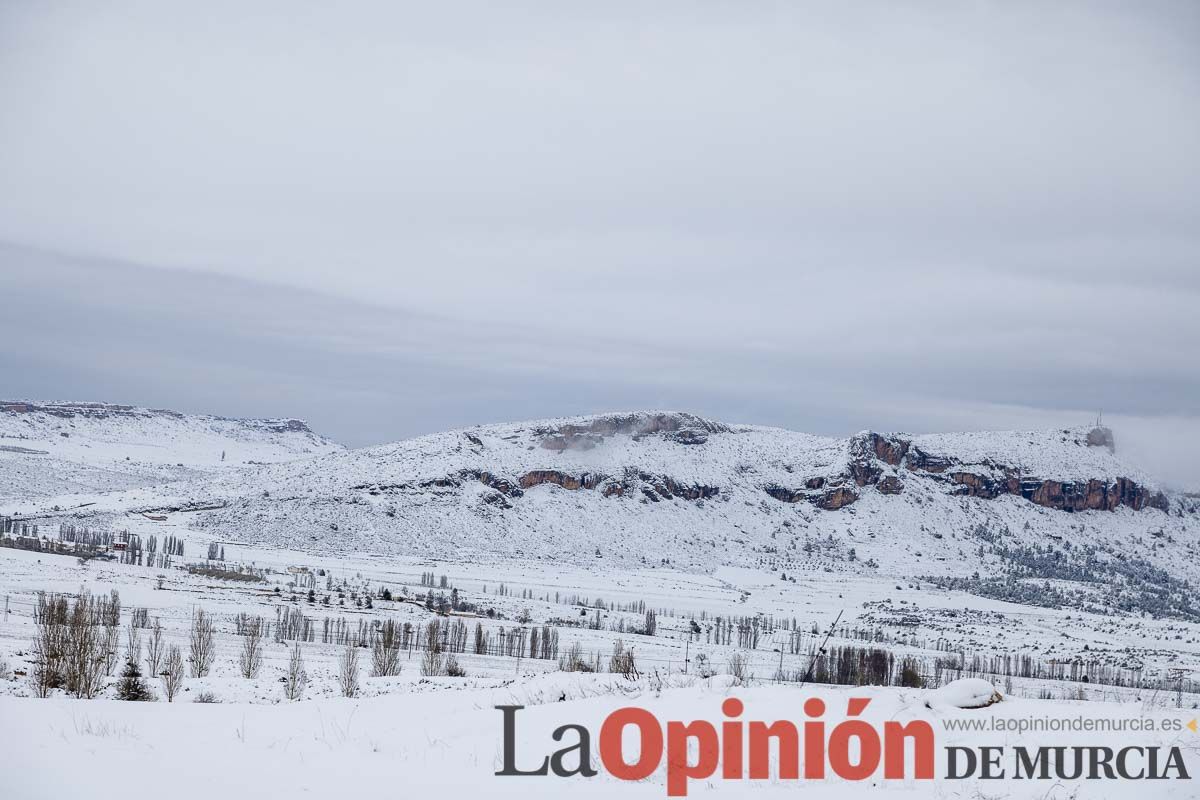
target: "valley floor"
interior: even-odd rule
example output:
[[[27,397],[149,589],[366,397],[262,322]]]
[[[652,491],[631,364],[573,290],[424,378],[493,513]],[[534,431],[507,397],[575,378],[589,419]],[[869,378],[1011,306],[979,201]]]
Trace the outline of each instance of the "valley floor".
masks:
[[[787,576],[729,567],[707,575],[665,569],[621,570],[505,560],[458,562],[361,554],[334,558],[223,541],[225,562],[205,562],[208,536],[179,527],[189,555],[166,569],[0,548],[0,658],[11,671],[30,673],[38,592],[118,594],[124,611],[118,663],[125,658],[125,626],[136,608],[161,625],[167,642],[188,652],[189,625],[198,608],[213,615],[217,656],[209,676],[185,679],[182,693],[168,705],[158,679],[148,680],[157,702],[120,702],[111,676],[96,699],[36,698],[26,675],[0,681],[0,796],[17,800],[74,797],[177,797],[326,795],[350,791],[449,792],[449,796],[559,796],[566,790],[586,796],[666,796],[664,767],[641,782],[622,783],[604,773],[589,779],[495,777],[502,754],[500,704],[528,705],[519,727],[520,751],[537,760],[554,749],[550,733],[558,725],[579,722],[596,734],[606,714],[625,705],[645,706],[664,720],[721,719],[720,702],[731,694],[746,701],[745,719],[802,721],[801,703],[813,695],[826,698],[836,725],[850,696],[872,698],[866,720],[927,719],[936,725],[939,753],[947,745],[1081,744],[1105,746],[1179,746],[1190,772],[1200,780],[1200,736],[1191,732],[1078,734],[1037,739],[1010,733],[949,731],[940,727],[942,717],[1195,719],[1200,696],[1189,691],[1200,663],[1200,625],[1028,607],[937,589],[906,578],[843,575],[816,568]],[[372,677],[370,650],[363,650],[359,696],[339,697],[337,632],[387,620],[420,628],[433,621],[479,626],[494,647],[480,656],[469,647],[456,657],[466,676],[425,675],[419,647],[401,652],[399,676]],[[913,798],[1197,797],[1196,782],[911,781],[882,781],[878,786]],[[915,664],[925,688],[800,686],[813,652],[821,647],[880,647]],[[273,626],[290,616],[309,619],[313,634],[301,644],[308,681],[301,700],[287,700],[282,686],[294,642],[267,636],[263,667],[252,680],[239,674],[238,614],[260,617]],[[925,707],[936,687],[964,675],[982,675],[1006,695],[1004,702],[976,711]],[[1021,655],[1047,665],[1077,661],[1138,678],[1134,685],[1112,685],[1074,670],[1053,678],[1007,675],[995,665],[1018,663]],[[552,658],[516,658],[494,648],[502,632],[552,628],[559,646]],[[692,781],[692,795],[747,796],[798,789],[795,780]],[[438,616],[420,600],[428,591],[444,598],[451,592],[481,616]],[[260,571],[263,581],[237,582],[181,569],[183,563]],[[638,675],[630,679],[607,671],[616,641],[634,653]],[[821,797],[862,797],[864,784],[832,778],[821,783]],[[574,645],[601,673],[561,672],[559,658]],[[658,613],[655,635],[642,633],[647,609]],[[737,629],[752,619],[758,635],[742,640]],[[841,622],[826,644],[823,637],[840,612]],[[729,675],[741,660],[742,681]]]

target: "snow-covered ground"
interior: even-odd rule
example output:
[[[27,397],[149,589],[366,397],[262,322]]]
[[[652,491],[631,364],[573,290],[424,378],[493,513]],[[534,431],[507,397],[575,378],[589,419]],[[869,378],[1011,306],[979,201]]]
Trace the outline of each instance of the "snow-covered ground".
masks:
[[[765,686],[731,687],[726,679],[678,679],[662,689],[603,677],[559,674],[493,688],[451,688],[431,683],[418,692],[363,699],[328,699],[275,706],[223,703],[219,705],[15,700],[0,697],[0,715],[7,735],[0,751],[0,778],[10,797],[178,798],[333,796],[395,792],[405,796],[429,793],[452,797],[562,797],[666,797],[665,764],[644,781],[620,781],[603,771],[591,778],[495,776],[503,768],[502,717],[495,705],[525,705],[518,715],[516,750],[520,768],[530,769],[559,746],[550,735],[560,724],[580,724],[596,734],[608,714],[627,705],[645,708],[662,720],[721,719],[721,703],[730,696],[745,702],[744,720],[802,720],[801,702],[817,696],[831,709],[844,708],[849,696],[871,699],[863,718],[869,722],[928,720],[935,726],[938,774],[942,774],[944,746],[1011,746],[1034,742],[1037,737],[1009,732],[946,731],[945,719],[1021,720],[1030,717],[1067,719],[1081,714],[1115,720],[1190,721],[1188,713],[1148,711],[1138,703],[1008,700],[980,711],[925,707],[929,691]],[[779,780],[777,757],[767,780],[691,780],[688,797],[794,796],[797,791],[832,798],[859,798],[879,792],[914,798],[1194,798],[1200,766],[1200,737],[1185,729],[1181,732],[1067,734],[1053,737],[1053,745],[1129,746],[1178,746],[1192,780],[1135,781],[967,780]]]

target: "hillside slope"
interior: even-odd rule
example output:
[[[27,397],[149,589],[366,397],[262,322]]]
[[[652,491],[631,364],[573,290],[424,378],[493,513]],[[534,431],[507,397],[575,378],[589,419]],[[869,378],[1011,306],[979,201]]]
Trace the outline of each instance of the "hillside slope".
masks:
[[[251,464],[283,461],[337,452],[342,447],[310,431],[302,421],[290,419],[235,419],[99,403],[37,403],[25,401],[0,401],[0,502],[10,503],[35,497],[84,492],[110,491],[198,477],[211,472]]]

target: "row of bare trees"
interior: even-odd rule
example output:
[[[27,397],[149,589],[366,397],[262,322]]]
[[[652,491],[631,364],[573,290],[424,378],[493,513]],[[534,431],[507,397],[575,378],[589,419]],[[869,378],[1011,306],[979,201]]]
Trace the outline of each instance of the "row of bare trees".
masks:
[[[369,646],[371,676],[382,677],[400,675],[402,650],[422,649],[420,668],[422,676],[465,676],[455,654],[467,652],[547,659],[558,656],[558,632],[548,626],[498,632],[499,644],[492,643],[482,625],[477,624],[472,638],[462,620],[432,620],[421,628],[387,619],[369,630],[369,635],[348,636],[339,663],[338,685],[344,695],[354,697],[360,690],[360,650]],[[41,593],[34,615],[39,631],[34,643],[35,662],[31,680],[38,695],[43,697],[60,687],[76,697],[93,698],[116,667],[121,611],[118,593],[95,597],[83,589],[73,601],[64,595]],[[216,655],[214,619],[202,608],[194,611],[188,636],[186,662],[179,646],[166,644],[159,619],[152,622],[142,608],[131,611],[125,636],[126,656],[117,695],[126,699],[153,699],[142,677],[159,677],[166,700],[172,701],[183,688],[185,666],[193,679],[209,675]],[[234,620],[242,641],[237,666],[246,679],[256,678],[264,662],[264,642],[271,628],[262,618],[242,614]],[[301,697],[308,683],[300,642],[305,639],[305,619],[276,619],[276,629],[300,634],[293,644],[284,681],[284,695],[293,700]],[[610,665],[612,671],[636,674],[631,652],[618,645]],[[577,656],[569,668],[579,668]]]
[[[100,691],[106,677],[113,675],[116,666],[120,634],[121,605],[119,595],[114,589],[108,596],[94,596],[84,588],[73,600],[62,594],[39,593],[34,612],[36,632],[33,644],[33,662],[29,677],[31,686],[38,697],[47,697],[52,690],[61,688],[74,697],[92,698]],[[148,627],[146,614],[131,613],[126,633],[126,663],[119,695],[134,699],[151,699],[150,692],[141,690],[141,663],[145,665],[146,675],[160,677],[168,701],[173,700],[183,686],[184,660],[179,646],[167,646],[159,619]],[[214,655],[214,627],[211,616],[198,610],[193,618],[190,636],[190,665],[193,678],[208,675]],[[143,630],[148,630],[143,647]]]
[[[65,595],[40,593],[34,614],[37,630],[33,645],[34,662],[30,674],[31,686],[38,697],[47,697],[54,688],[63,688],[71,695],[82,698],[92,698],[99,691],[104,677],[112,671],[108,669],[110,640],[115,639],[115,628],[108,627],[109,618],[106,607],[84,590],[72,604]]]

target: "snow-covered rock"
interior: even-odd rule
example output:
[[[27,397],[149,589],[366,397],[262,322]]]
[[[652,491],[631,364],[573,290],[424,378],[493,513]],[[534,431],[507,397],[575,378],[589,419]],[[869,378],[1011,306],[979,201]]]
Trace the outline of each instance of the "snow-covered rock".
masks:
[[[926,705],[931,708],[948,707],[963,709],[974,709],[986,707],[1002,701],[1004,696],[988,681],[980,678],[963,678],[950,682],[929,694]]]

